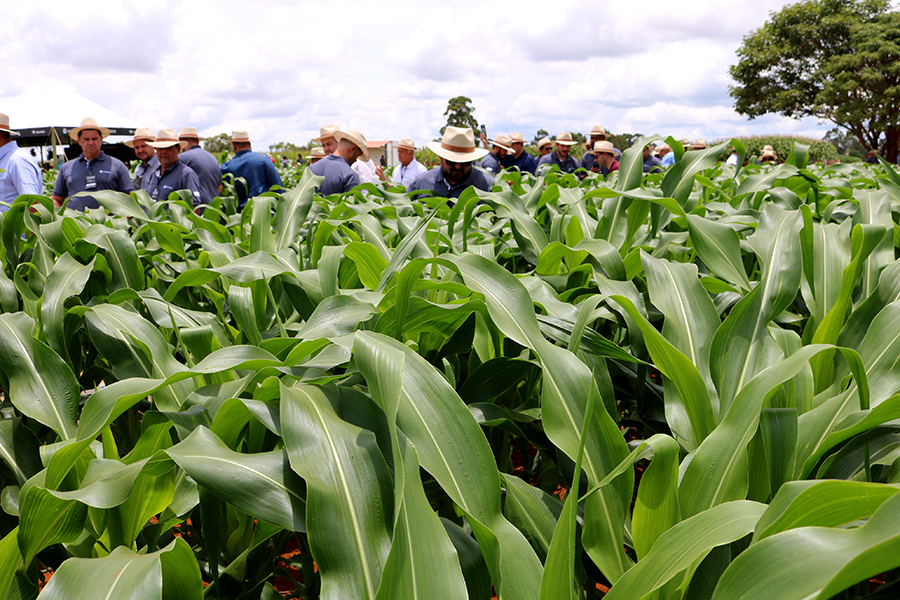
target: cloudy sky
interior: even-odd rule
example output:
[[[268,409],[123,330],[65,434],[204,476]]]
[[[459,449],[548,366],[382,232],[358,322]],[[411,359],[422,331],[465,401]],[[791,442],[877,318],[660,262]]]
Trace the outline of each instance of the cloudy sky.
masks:
[[[179,128],[191,124],[207,135],[239,129],[249,129],[258,150],[281,140],[304,144],[317,135],[319,125],[334,123],[362,131],[370,141],[411,137],[419,143],[438,137],[448,99],[460,95],[471,97],[477,120],[487,125],[488,134],[522,132],[530,140],[537,129],[586,132],[597,122],[613,131],[712,139],[752,134],[799,133],[820,137],[831,127],[811,119],[796,121],[769,116],[751,121],[733,112],[727,72],[742,38],[789,1],[681,0],[445,0],[439,4],[392,1],[189,0],[58,2],[8,2],[3,2],[7,35],[0,40],[0,60],[4,73],[0,86],[0,113],[4,98],[35,92],[60,100],[76,93],[111,110],[138,126]],[[75,123],[23,123],[11,115],[13,127],[67,125]]]

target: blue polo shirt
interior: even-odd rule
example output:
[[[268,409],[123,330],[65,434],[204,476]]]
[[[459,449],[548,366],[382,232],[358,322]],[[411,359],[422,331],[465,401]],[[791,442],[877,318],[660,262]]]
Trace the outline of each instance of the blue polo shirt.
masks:
[[[236,178],[241,177],[245,179],[248,189],[244,190],[242,185],[236,185],[239,203],[242,208],[248,199],[259,195],[268,190],[273,186],[284,187],[272,161],[265,155],[253,152],[249,149],[238,151],[234,158],[221,165],[221,174],[230,173]]]
[[[60,169],[52,194],[62,198],[66,198],[83,191],[92,191],[87,189],[89,175],[95,177],[95,190],[111,190],[129,193],[134,189],[128,170],[122,162],[101,152],[97,158],[91,161],[86,160],[83,154],[76,159],[65,163]],[[71,200],[67,206],[73,209],[83,211],[87,208],[100,208],[99,203],[91,196],[81,196]]]
[[[495,175],[499,173],[503,169],[500,161],[495,154],[491,152],[484,157],[478,164],[484,169],[490,172]]]
[[[11,204],[19,195],[28,194],[41,195],[43,185],[41,171],[33,157],[25,149],[20,149],[15,141],[11,141],[0,147],[0,201]],[[0,212],[5,212],[9,206],[0,205]]]
[[[538,165],[537,159],[533,155],[523,151],[521,155],[517,158],[512,154],[508,154],[503,160],[503,166],[508,169],[513,168],[517,168],[523,172],[535,173]]]
[[[155,153],[147,163],[140,163],[136,168],[134,172],[133,183],[135,189],[141,189],[148,191],[150,176],[152,172],[158,169],[160,165],[157,155]]]
[[[541,158],[538,162],[538,167],[545,164],[558,165],[563,173],[572,173],[580,167],[570,153],[563,162],[560,160],[555,149],[553,152]]]
[[[359,176],[351,167],[344,158],[332,153],[309,167],[310,171],[314,174],[325,178],[318,190],[323,195],[327,195],[347,192],[360,183]]]
[[[189,167],[196,173],[200,188],[200,203],[209,204],[218,194],[219,187],[222,182],[222,174],[218,160],[210,153],[199,146],[191,146],[180,154],[179,161]]]
[[[167,200],[172,192],[185,189],[191,192],[193,200],[193,205],[199,205],[201,197],[197,175],[194,171],[179,160],[177,160],[163,173],[161,167],[150,174],[148,192],[154,201],[160,201]]]
[[[407,189],[407,193],[422,190],[432,190],[436,196],[451,198],[458,198],[465,189],[472,186],[484,191],[490,191],[494,182],[492,178],[473,167],[467,177],[459,184],[451,186],[444,178],[441,166],[437,166],[424,173],[420,174]],[[419,197],[433,194],[418,194]]]

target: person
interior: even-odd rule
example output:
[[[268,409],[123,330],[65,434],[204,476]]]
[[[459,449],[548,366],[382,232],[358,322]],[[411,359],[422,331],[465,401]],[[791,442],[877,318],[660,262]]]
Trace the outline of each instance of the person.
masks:
[[[569,132],[560,132],[554,142],[555,150],[551,153],[544,156],[538,161],[538,169],[543,165],[558,165],[563,173],[572,173],[580,166],[570,154],[571,146],[576,144]]]
[[[394,169],[393,176],[394,182],[408,188],[418,175],[426,172],[427,168],[418,161],[415,157],[416,148],[413,139],[405,138],[400,140],[398,147],[398,152],[399,166]]]
[[[866,163],[871,164],[879,164],[878,157],[878,153],[876,149],[868,150],[867,156]]]
[[[315,147],[311,149],[309,156],[309,164],[311,165],[316,163],[325,158],[326,155],[324,149],[321,147]]]
[[[180,131],[178,137],[181,143],[182,151],[179,160],[194,171],[198,179],[200,188],[200,204],[208,204],[222,192],[222,172],[218,161],[216,157],[201,147],[199,143],[205,139],[199,135],[196,127],[188,126],[183,126]]]
[[[737,166],[738,160],[738,155],[736,150],[732,148],[731,153],[725,161],[725,165]]]
[[[769,162],[778,163],[778,158],[776,153],[771,145],[765,145],[759,157],[758,164],[763,164]]]
[[[492,142],[492,148],[489,153],[485,156],[479,164],[480,167],[496,176],[502,169],[502,161],[506,156],[512,152],[511,144],[511,139],[507,136],[501,134],[496,136]]]
[[[663,171],[661,160],[652,154],[653,147],[649,144],[643,148],[643,171],[646,173],[650,172],[654,173]]]
[[[229,173],[233,175],[236,181],[239,177],[246,181],[246,187],[237,183],[236,185],[240,210],[244,207],[248,199],[259,195],[275,186],[282,187],[282,182],[272,161],[263,154],[252,152],[252,141],[247,130],[235,130],[232,136],[232,147],[236,153],[235,157],[221,165],[220,169],[223,175]]]
[[[20,134],[11,131],[9,118],[6,114],[0,113],[0,203],[0,212],[5,212],[17,197],[24,194],[41,195],[43,186],[41,170],[36,161],[26,150],[19,148],[17,142],[12,139]]]
[[[350,166],[359,159],[370,160],[366,138],[359,131],[351,130],[344,132],[338,130],[331,133],[336,143],[335,151],[331,154],[326,155],[323,159],[310,166],[310,171],[316,175],[323,176],[324,180],[318,189],[319,193],[326,196],[331,194],[348,192],[354,187],[360,184],[359,176]]]
[[[178,158],[181,151],[181,143],[174,129],[163,129],[158,132],[154,141],[147,143],[156,149],[160,165],[158,169],[150,173],[147,191],[154,201],[162,201],[167,200],[172,192],[180,190],[188,190],[191,194],[193,207],[201,203],[199,180],[195,172]]]
[[[473,167],[473,162],[484,158],[488,150],[476,147],[474,134],[471,128],[448,126],[440,142],[428,142],[427,147],[440,157],[441,164],[419,175],[407,189],[407,193],[426,191],[431,192],[418,194],[419,197],[432,195],[449,198],[458,198],[463,191],[472,186],[484,191],[490,191],[493,184],[493,178]]]
[[[607,141],[599,141],[595,143],[592,151],[596,160],[600,174],[606,177],[612,172],[617,171],[619,167],[619,163],[616,159],[615,149],[612,143]]]
[[[607,132],[604,126],[597,124],[592,127],[589,136],[589,141],[585,146],[586,151],[582,157],[580,166],[586,170],[598,173],[600,168],[597,165],[594,156],[590,151],[598,141],[603,141],[607,139]]]
[[[541,158],[551,153],[553,149],[552,141],[549,138],[545,137],[540,139],[537,143],[537,148]]]
[[[321,143],[326,156],[334,153],[337,147],[337,141],[335,140],[334,133],[340,130],[338,125],[331,124],[333,125],[328,125],[320,127],[320,136],[312,141]]]
[[[511,141],[510,145],[512,149],[513,153],[507,155],[503,162],[503,167],[509,169],[516,168],[523,172],[535,173],[537,166],[537,159],[529,153],[524,151],[524,136],[520,133],[511,133],[509,137]]]
[[[707,144],[705,140],[706,139],[698,138],[693,141],[692,148],[694,150],[702,150],[707,148]]]
[[[661,162],[661,166],[664,168],[674,165],[675,161],[675,154],[669,145],[664,143],[657,147],[657,153],[659,158]]]
[[[56,206],[62,206],[65,199],[78,193],[105,190],[111,190],[127,193],[132,192],[134,188],[129,171],[121,161],[102,152],[102,139],[109,135],[109,129],[100,126],[94,118],[85,118],[80,125],[69,132],[70,137],[79,144],[83,153],[76,159],[67,162],[60,169],[51,197]],[[68,208],[83,211],[88,208],[99,208],[100,204],[95,198],[87,195],[73,198],[68,202]]]
[[[132,180],[135,189],[142,189],[147,191],[147,185],[149,181],[149,175],[154,171],[159,168],[159,161],[156,155],[156,150],[147,143],[156,140],[149,128],[138,128],[135,132],[133,139],[125,142],[126,146],[131,147],[134,151],[135,155],[140,162],[135,169]]]

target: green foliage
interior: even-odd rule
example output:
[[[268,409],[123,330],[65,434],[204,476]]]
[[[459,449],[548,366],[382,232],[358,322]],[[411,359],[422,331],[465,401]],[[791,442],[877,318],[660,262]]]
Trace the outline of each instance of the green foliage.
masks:
[[[885,0],[807,0],[786,7],[773,14],[763,26],[747,35],[737,53],[740,61],[728,71],[737,84],[730,88],[737,112],[753,118],[770,112],[792,117],[814,116],[829,121],[849,131],[867,148],[881,148],[884,155],[894,157],[900,148],[900,84],[900,50],[898,29],[900,14],[888,11],[890,4]]]
[[[219,133],[206,139],[203,143],[204,149],[215,155],[220,155],[224,152],[232,152],[231,136],[226,133]]]
[[[416,160],[426,167],[430,168],[440,164],[440,159],[429,147],[423,147],[416,150],[415,155]]]
[[[442,135],[445,131],[447,126],[464,127],[470,127],[474,132],[477,140],[479,133],[479,124],[473,113],[475,109],[471,104],[472,100],[464,96],[457,96],[449,100],[444,115],[447,118],[445,126],[440,129]]]
[[[796,143],[809,145],[809,161],[822,163],[839,161],[840,157],[835,146],[827,140],[821,140],[796,136],[767,135],[769,136],[751,136],[738,138],[745,146],[747,159],[755,160],[762,152],[764,146],[769,145],[773,147],[780,161],[785,161]],[[720,143],[720,140],[712,143]]]

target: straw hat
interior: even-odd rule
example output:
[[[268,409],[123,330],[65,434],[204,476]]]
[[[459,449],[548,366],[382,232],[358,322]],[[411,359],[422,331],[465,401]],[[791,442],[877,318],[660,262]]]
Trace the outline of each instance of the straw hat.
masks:
[[[512,133],[509,135],[510,143],[525,143],[524,136],[520,133]]]
[[[249,136],[248,131],[244,130],[233,130],[232,140],[231,138],[232,143],[238,142],[239,143],[251,143],[252,141]]]
[[[345,132],[339,130],[335,131],[333,136],[336,141],[348,140],[358,147],[362,152],[361,158],[364,162],[369,160],[369,155],[366,138],[364,137],[362,133],[356,130],[349,130]]]
[[[323,147],[315,147],[310,151],[309,158],[323,158],[326,156]]]
[[[138,128],[135,132],[134,136],[132,140],[126,141],[123,143],[128,147],[133,148],[136,141],[142,140],[150,142],[156,140],[149,128]]]
[[[499,147],[509,152],[515,152],[511,147],[511,138],[505,135],[497,135],[492,142],[492,146]]]
[[[596,142],[591,153],[595,155],[598,155],[602,153],[607,153],[615,156],[617,155],[613,143],[605,140]]]
[[[705,149],[707,148],[707,144],[705,139],[699,138],[693,141],[693,149],[696,150]]]
[[[77,141],[79,133],[84,130],[96,130],[100,133],[101,139],[110,135],[109,129],[100,126],[95,119],[88,117],[83,120],[79,126],[69,131],[70,138]]]
[[[331,137],[336,139],[335,135],[340,129],[338,125],[327,125],[320,128],[320,136],[312,141],[320,142],[324,139]]]
[[[475,138],[472,129],[448,126],[445,131],[441,142],[432,141],[427,143],[427,147],[440,157],[453,162],[469,162],[481,159],[490,152],[484,148],[475,148]]]
[[[689,149],[691,147],[691,143],[689,139],[685,138],[681,138],[677,140],[685,149]]]
[[[545,137],[539,140],[536,145],[539,150],[545,146],[550,145],[552,145],[552,141],[549,138]]]
[[[197,139],[198,141],[202,141],[206,139],[206,138],[199,136],[198,132],[196,127],[183,126],[180,131],[178,135],[179,139]]]
[[[415,151],[416,149],[415,143],[412,139],[404,138],[399,141],[398,148],[402,148],[409,149]]]
[[[777,155],[774,149],[771,145],[765,145],[759,158],[769,157],[777,159]]]
[[[560,132],[557,136],[555,143],[561,145],[571,146],[576,144],[569,132]]]
[[[174,129],[161,129],[156,136],[155,141],[148,142],[149,146],[159,149],[164,148],[168,148],[175,145],[180,145],[180,141],[177,134]]]
[[[590,136],[600,136],[598,135],[606,136],[607,132],[604,126],[598,124],[593,126],[590,132]]]
[[[0,113],[0,131],[4,131],[10,134],[11,136],[16,137],[20,135],[16,132],[11,130],[10,127],[9,118],[6,114]]]

